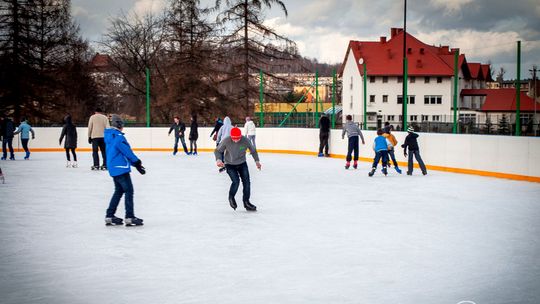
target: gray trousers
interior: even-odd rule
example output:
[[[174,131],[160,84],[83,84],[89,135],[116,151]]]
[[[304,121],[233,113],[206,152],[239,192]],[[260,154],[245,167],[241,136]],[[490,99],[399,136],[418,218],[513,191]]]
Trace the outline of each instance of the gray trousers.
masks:
[[[425,165],[422,159],[418,150],[412,151],[409,150],[408,157],[408,169],[407,173],[410,174],[412,174],[413,170],[413,165],[414,161],[413,160],[413,155],[415,157],[420,167],[423,174],[426,174],[427,172]]]

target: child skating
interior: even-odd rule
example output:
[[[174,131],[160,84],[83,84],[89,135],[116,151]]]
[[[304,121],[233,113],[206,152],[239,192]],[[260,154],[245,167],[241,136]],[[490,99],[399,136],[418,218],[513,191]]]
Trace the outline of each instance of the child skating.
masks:
[[[231,129],[230,136],[223,139],[215,151],[216,165],[220,168],[225,168],[232,182],[229,191],[228,201],[231,207],[236,211],[237,205],[235,198],[241,179],[243,187],[243,194],[242,198],[244,206],[247,211],[255,211],[257,210],[256,206],[250,203],[250,179],[248,167],[246,160],[246,150],[249,149],[258,169],[261,170],[258,154],[249,139],[242,135],[240,129],[235,127]],[[224,155],[225,163],[221,160],[223,153]]]
[[[402,147],[404,148],[404,156],[407,157],[408,155],[408,166],[407,175],[412,175],[413,171],[413,162],[414,164],[413,155],[417,161],[419,165],[423,175],[427,175],[427,170],[425,165],[420,155],[417,139],[420,136],[414,132],[414,128],[409,126],[408,130],[408,134]],[[409,153],[407,155],[407,148],[409,149]]]
[[[77,156],[75,151],[77,147],[77,142],[78,138],[76,126],[73,124],[71,115],[67,115],[64,119],[65,124],[64,125],[60,137],[59,142],[60,146],[65,136],[64,148],[66,153],[67,162],[66,165],[67,168],[78,168],[77,160]],[[73,163],[71,160],[70,155],[71,151],[73,158]]]
[[[373,146],[373,150],[376,152],[372,168],[368,175],[371,177],[373,176],[380,160],[382,160],[382,172],[386,177],[387,173],[388,154],[388,150],[392,148],[392,145],[388,139],[383,136],[383,132],[380,128],[377,131],[377,136],[374,141]]]
[[[21,123],[14,133],[14,135],[21,133],[21,141],[23,148],[25,152],[25,157],[23,159],[28,160],[30,156],[30,151],[28,147],[28,143],[30,139],[30,137],[30,132],[32,136],[31,138],[35,140],[35,133],[31,126],[28,124],[27,120],[24,116]]]
[[[357,170],[358,163],[357,165],[359,154],[359,136],[362,141],[363,146],[365,143],[363,135],[357,123],[353,122],[351,115],[346,115],[346,122],[343,127],[342,136],[342,140],[346,134],[348,137],[348,150],[346,158],[346,162],[345,169],[349,169],[350,165],[350,162],[352,158],[352,154],[354,151],[354,159],[353,168]]]
[[[398,163],[396,160],[394,147],[396,147],[398,142],[394,135],[390,132],[393,130],[393,126],[389,125],[390,126],[385,127],[383,136],[389,140],[392,145],[392,148],[388,150],[389,157],[390,157],[393,163],[395,169],[397,173],[402,174],[402,172],[398,165]],[[390,166],[390,161],[388,161],[388,166]]]
[[[112,119],[111,128],[105,130],[105,142],[107,146],[107,165],[110,176],[113,178],[115,189],[107,210],[105,221],[106,225],[123,225],[123,220],[115,216],[116,210],[121,198],[125,194],[125,221],[126,226],[136,226],[143,225],[143,220],[134,216],[134,204],[133,200],[134,190],[130,175],[132,165],[142,174],[146,173],[145,169],[142,165],[141,160],[136,157],[122,132],[123,128],[123,122],[119,115],[112,115]]]

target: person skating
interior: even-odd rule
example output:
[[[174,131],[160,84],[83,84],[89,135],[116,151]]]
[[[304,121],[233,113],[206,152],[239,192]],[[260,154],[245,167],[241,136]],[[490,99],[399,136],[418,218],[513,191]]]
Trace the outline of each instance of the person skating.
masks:
[[[185,138],[185,131],[186,127],[184,123],[179,120],[181,119],[178,116],[174,117],[174,122],[171,126],[168,132],[169,137],[172,131],[173,132],[174,130],[175,141],[173,155],[176,155],[178,151],[178,144],[179,140],[180,140],[183,147],[185,153],[188,154],[187,145],[186,147]]]
[[[223,123],[218,132],[216,138],[216,142],[217,146],[226,138],[228,138],[233,127],[230,118],[226,116],[223,121]],[[220,173],[224,171],[226,167],[223,167],[219,169]],[[221,156],[221,160],[224,161],[224,155],[222,152]]]
[[[382,158],[382,174],[387,175],[388,151],[391,149],[392,145],[388,139],[384,137],[382,129],[377,129],[377,135],[378,135],[375,139],[373,143],[373,149],[375,152],[374,163],[373,161],[372,169],[368,174],[370,177],[374,175],[379,162]]]
[[[244,133],[246,137],[250,140],[252,144],[255,148],[256,150],[256,141],[255,143],[256,137],[256,128],[255,124],[249,116],[247,117],[246,118],[246,122],[244,126]]]
[[[25,155],[24,160],[28,160],[30,156],[30,151],[28,147],[28,143],[30,139],[30,132],[32,135],[32,139],[35,139],[35,133],[31,126],[28,124],[27,120],[24,116],[21,120],[22,121],[19,126],[14,133],[14,135],[21,133],[21,142],[24,150],[26,154]]]
[[[258,154],[255,148],[247,138],[241,134],[241,130],[238,128],[232,128],[230,132],[230,136],[223,139],[214,152],[217,166],[221,168],[225,168],[232,182],[229,191],[228,201],[231,207],[236,210],[237,206],[235,198],[241,179],[243,187],[243,194],[242,198],[244,206],[247,211],[256,211],[256,206],[250,203],[250,179],[248,167],[246,161],[246,150],[249,150],[259,170],[261,169]],[[221,158],[224,152],[225,158],[225,162],[223,162]]]
[[[404,149],[404,156],[407,157],[408,155],[408,166],[407,175],[412,175],[413,171],[413,162],[414,164],[413,155],[417,161],[419,165],[423,175],[427,175],[427,170],[425,165],[420,155],[417,139],[420,136],[414,132],[414,128],[412,126],[407,129],[408,133],[402,146]],[[408,148],[409,152],[407,155],[407,149]]]
[[[190,131],[189,136],[190,146],[190,150],[188,154],[193,155],[197,155],[197,150],[198,130],[197,116],[192,114],[191,120]]]
[[[361,140],[363,145],[365,145],[364,137],[357,123],[352,121],[352,115],[346,115],[346,122],[343,127],[342,136],[343,140],[346,134],[348,137],[348,150],[346,158],[346,162],[345,169],[350,169],[350,162],[352,158],[352,154],[354,151],[354,159],[353,168],[357,169],[358,164],[359,152],[359,137]]]
[[[383,136],[388,139],[391,143],[393,148],[389,149],[388,153],[394,165],[394,169],[400,174],[402,174],[402,172],[395,157],[395,152],[394,147],[396,147],[398,143],[397,139],[395,137],[391,132],[392,128],[394,127],[390,125],[386,127],[385,127]],[[390,162],[388,162],[388,166],[390,166]]]
[[[67,160],[66,167],[69,168],[78,168],[77,161],[77,157],[76,152],[78,136],[76,126],[73,124],[71,115],[67,115],[64,119],[64,123],[59,140],[59,144],[61,145],[64,138],[65,137],[64,147],[66,155]],[[73,162],[71,162],[70,155],[70,151],[73,156]]]
[[[1,126],[2,132],[1,131],[2,143],[2,149],[3,155],[0,160],[6,160],[7,158],[7,150],[9,147],[10,156],[10,160],[15,160],[14,150],[12,145],[14,136],[15,128],[13,123],[10,118],[6,117],[3,117]]]
[[[106,146],[104,139],[104,130],[110,127],[109,119],[103,114],[101,109],[97,108],[94,114],[90,117],[88,125],[88,142],[92,145],[92,149],[93,165],[91,168],[93,170],[107,170]],[[100,149],[102,158],[102,167],[99,166],[100,161],[98,151]]]
[[[122,132],[124,125],[120,116],[114,114],[112,117],[112,127],[105,130],[105,141],[107,145],[107,162],[109,174],[113,178],[115,189],[107,210],[105,220],[106,225],[123,225],[123,220],[115,216],[116,210],[123,195],[125,195],[125,222],[126,226],[136,226],[143,225],[143,220],[139,218],[135,217],[133,197],[134,195],[134,188],[132,183],[130,173],[132,164],[143,176],[146,172],[141,161],[133,152],[127,140]]]
[[[326,156],[324,157],[329,157],[329,147],[330,125],[330,119],[324,114],[323,114],[319,121],[320,133],[319,132],[320,143],[318,156],[321,157]],[[323,148],[324,150],[324,155],[323,152]]]
[[[217,141],[217,136],[220,129],[223,125],[223,121],[218,117],[217,116],[214,127],[210,135],[211,139],[212,137],[214,141]],[[216,145],[217,147],[217,142]]]

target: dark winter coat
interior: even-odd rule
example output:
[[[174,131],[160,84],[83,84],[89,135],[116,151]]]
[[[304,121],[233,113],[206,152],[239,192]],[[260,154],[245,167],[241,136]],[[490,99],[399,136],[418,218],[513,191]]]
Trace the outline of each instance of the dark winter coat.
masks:
[[[329,133],[330,131],[330,119],[326,116],[322,116],[320,119],[319,124],[320,128],[320,132],[323,133]]]
[[[406,153],[408,147],[409,151],[419,151],[419,147],[418,144],[417,139],[419,136],[418,134],[411,132],[406,136],[403,146],[402,144],[402,148],[404,148],[404,152]]]
[[[7,118],[3,120],[2,125],[2,135],[1,133],[2,138],[12,138],[14,137],[15,127],[13,123],[10,119]]]
[[[179,138],[180,137],[184,137],[185,135],[185,131],[186,127],[184,123],[182,122],[177,123],[179,124],[173,123],[171,126],[168,133],[169,135],[174,129],[174,133],[175,137]]]
[[[192,141],[196,141],[198,138],[198,124],[196,121],[192,121],[190,127],[189,140]]]
[[[77,147],[77,138],[78,136],[76,127],[72,122],[71,117],[67,117],[66,122],[63,127],[62,130],[59,141],[61,145],[61,143],[65,136],[64,148],[67,149],[76,149]]]
[[[215,123],[214,129],[213,130],[210,135],[211,138],[214,134],[215,133],[217,134],[222,126],[223,126],[223,123],[221,119],[217,119]]]

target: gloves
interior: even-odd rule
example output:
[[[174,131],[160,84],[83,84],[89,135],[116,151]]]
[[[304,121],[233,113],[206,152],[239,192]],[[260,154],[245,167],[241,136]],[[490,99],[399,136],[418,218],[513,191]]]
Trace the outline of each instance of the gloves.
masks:
[[[91,137],[88,137],[88,143],[91,144],[92,144],[92,141]]]
[[[145,169],[142,165],[142,164],[141,160],[137,160],[133,165],[141,175],[144,175],[146,173]]]

